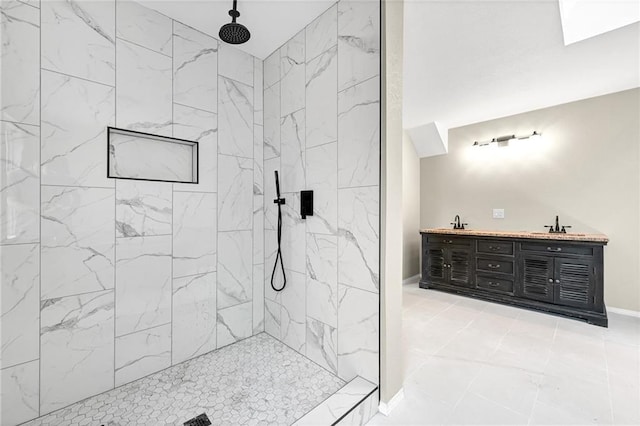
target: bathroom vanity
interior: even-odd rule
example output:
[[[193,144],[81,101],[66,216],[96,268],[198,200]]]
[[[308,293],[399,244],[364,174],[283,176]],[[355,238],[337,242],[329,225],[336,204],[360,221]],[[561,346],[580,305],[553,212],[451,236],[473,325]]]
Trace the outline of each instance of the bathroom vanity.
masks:
[[[491,301],[555,314],[578,319],[600,326],[607,327],[607,317],[603,297],[603,252],[609,238],[601,234],[571,234],[462,230],[436,228],[422,230],[422,276],[419,284],[421,288],[435,289]]]

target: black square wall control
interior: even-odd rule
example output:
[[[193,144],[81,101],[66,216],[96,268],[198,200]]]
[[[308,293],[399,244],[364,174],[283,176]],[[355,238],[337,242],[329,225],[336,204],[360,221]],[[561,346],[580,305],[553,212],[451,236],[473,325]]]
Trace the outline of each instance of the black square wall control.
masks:
[[[300,212],[302,219],[306,219],[306,216],[313,216],[313,190],[303,190],[300,197],[301,203]]]

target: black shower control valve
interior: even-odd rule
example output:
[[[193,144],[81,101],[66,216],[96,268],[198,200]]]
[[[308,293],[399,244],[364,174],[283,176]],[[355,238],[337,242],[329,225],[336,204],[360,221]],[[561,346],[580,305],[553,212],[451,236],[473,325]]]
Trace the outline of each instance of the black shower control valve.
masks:
[[[273,202],[274,204],[285,205],[286,203],[285,204],[285,199],[283,198],[276,198],[278,199],[274,199]]]
[[[300,206],[300,212],[302,219],[306,219],[307,216],[313,216],[313,190],[303,190],[300,194],[301,205]]]

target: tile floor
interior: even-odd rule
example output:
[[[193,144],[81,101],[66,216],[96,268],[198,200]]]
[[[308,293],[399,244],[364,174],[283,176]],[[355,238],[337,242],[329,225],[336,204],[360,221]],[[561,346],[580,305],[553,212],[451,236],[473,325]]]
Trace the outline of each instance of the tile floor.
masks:
[[[212,352],[83,401],[30,422],[26,425],[103,425],[108,426],[151,425],[180,425],[203,412],[207,414],[214,425],[266,424],[273,425],[290,425],[343,386],[345,382],[265,333],[262,333],[216,351]]]
[[[640,319],[609,313],[609,328],[603,328],[572,320],[420,288],[415,283],[404,287],[403,327],[404,337],[405,398],[388,418],[379,413],[369,424],[373,425],[464,424],[640,424]]]

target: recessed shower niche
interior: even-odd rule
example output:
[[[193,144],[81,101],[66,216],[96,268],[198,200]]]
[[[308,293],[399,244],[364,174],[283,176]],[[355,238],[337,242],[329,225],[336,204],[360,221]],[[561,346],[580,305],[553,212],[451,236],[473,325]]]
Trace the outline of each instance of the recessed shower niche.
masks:
[[[108,178],[170,182],[198,184],[198,142],[116,128],[108,126],[108,143],[107,168]]]

